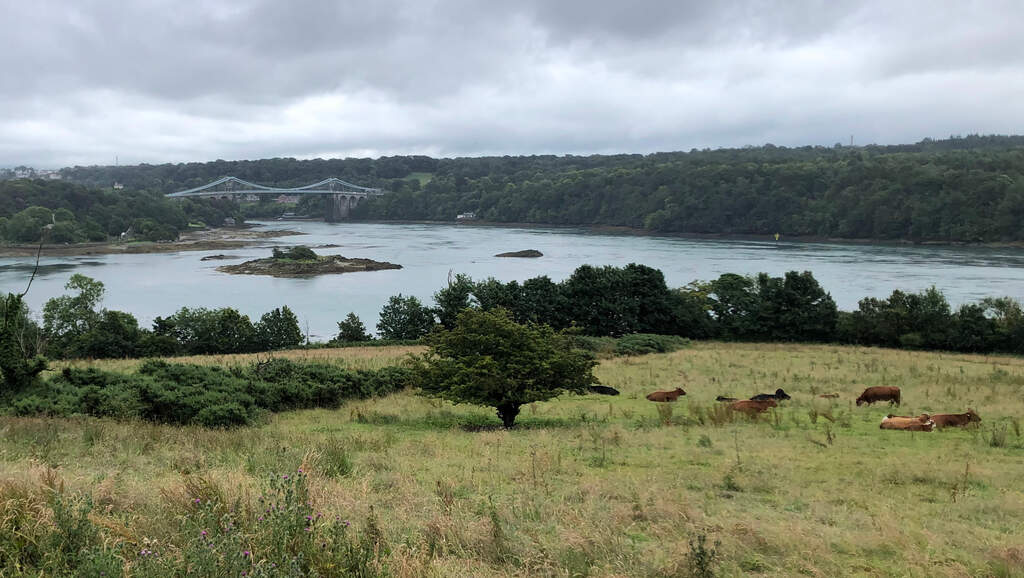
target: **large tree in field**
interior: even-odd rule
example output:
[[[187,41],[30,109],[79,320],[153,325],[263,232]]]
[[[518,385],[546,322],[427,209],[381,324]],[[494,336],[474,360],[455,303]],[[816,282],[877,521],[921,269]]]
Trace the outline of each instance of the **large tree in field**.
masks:
[[[429,351],[417,360],[422,394],[459,403],[468,403],[496,408],[498,416],[506,427],[512,427],[522,405],[551,399],[565,392],[584,393],[589,385],[599,383],[591,371],[596,364],[590,354],[572,347],[568,337],[546,325],[515,323],[508,311],[500,308],[489,311],[468,309],[460,313],[452,330],[438,331],[428,337]]]

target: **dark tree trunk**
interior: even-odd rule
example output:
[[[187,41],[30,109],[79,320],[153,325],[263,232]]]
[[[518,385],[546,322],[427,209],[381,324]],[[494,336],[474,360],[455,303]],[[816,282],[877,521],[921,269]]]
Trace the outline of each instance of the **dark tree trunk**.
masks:
[[[497,407],[497,414],[506,428],[513,428],[515,420],[520,411],[520,406],[517,404],[505,404]]]

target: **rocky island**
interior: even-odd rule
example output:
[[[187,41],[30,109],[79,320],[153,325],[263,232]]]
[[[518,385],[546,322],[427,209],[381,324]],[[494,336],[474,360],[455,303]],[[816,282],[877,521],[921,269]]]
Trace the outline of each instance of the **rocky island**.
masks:
[[[531,250],[526,250],[501,253],[494,256],[497,257],[507,257],[530,258],[535,258],[543,256],[543,253],[537,250],[529,249]]]
[[[349,258],[338,255],[320,256],[306,246],[297,246],[286,250],[275,248],[271,257],[262,259],[251,260],[237,265],[225,265],[217,268],[218,271],[234,274],[267,275],[278,277],[305,278],[325,274],[331,274],[392,269],[402,269],[401,265],[367,259]]]

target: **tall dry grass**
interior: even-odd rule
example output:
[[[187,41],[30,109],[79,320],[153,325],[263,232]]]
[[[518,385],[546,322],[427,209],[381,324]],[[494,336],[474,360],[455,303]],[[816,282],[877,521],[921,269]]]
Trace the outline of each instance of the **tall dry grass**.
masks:
[[[372,517],[390,548],[385,563],[398,576],[694,576],[697,559],[714,575],[817,576],[1018,576],[1024,573],[1024,445],[1018,426],[1024,407],[1024,359],[827,346],[700,343],[676,353],[602,361],[596,370],[603,383],[620,389],[621,396],[568,396],[524,408],[517,430],[501,430],[492,409],[448,404],[406,393],[349,404],[337,411],[313,410],[276,415],[262,427],[223,431],[88,419],[4,419],[0,431],[0,503],[45,515],[34,495],[44,491],[41,471],[60,476],[66,492],[92,496],[95,518],[109,539],[136,547],[145,544],[173,545],[184,540],[173,521],[185,501],[200,493],[242,503],[253,500],[267,474],[307,469],[312,503],[327,516],[342,516],[363,532]],[[884,414],[961,411],[972,406],[984,419],[980,427],[927,433],[881,431],[877,425]],[[758,420],[731,415],[713,400],[719,394],[743,398],[782,387],[794,398]],[[852,402],[864,387],[885,384],[903,388],[904,407],[856,407]],[[395,363],[408,350],[340,351],[338,362]],[[644,399],[646,393],[680,386],[688,392],[667,411]],[[838,400],[816,397],[838,391]]]

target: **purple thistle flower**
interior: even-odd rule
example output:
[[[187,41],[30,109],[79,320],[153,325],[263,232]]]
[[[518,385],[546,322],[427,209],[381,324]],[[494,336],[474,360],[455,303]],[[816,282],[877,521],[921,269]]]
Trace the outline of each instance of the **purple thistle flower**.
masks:
[[[247,550],[243,551],[243,557],[247,557],[251,556],[251,552]]]
[[[310,532],[312,531],[311,527],[306,527],[305,530],[306,532]]]
[[[201,499],[199,498],[195,498],[194,501],[195,504],[199,504],[201,503]]]

